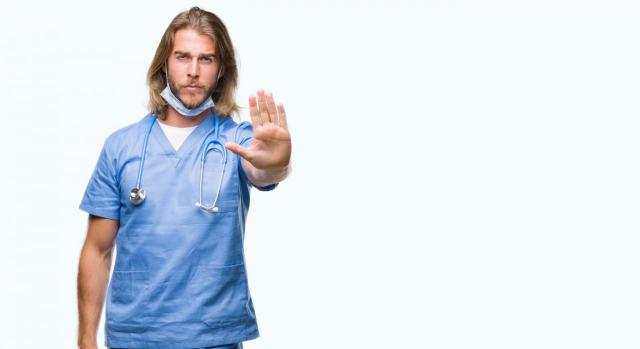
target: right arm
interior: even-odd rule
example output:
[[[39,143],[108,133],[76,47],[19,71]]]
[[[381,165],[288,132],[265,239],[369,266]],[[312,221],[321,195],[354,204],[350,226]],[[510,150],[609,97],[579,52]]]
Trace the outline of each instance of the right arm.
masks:
[[[77,279],[77,291],[79,323],[77,343],[80,349],[97,349],[97,339],[96,335],[109,278],[114,244],[119,226],[119,222],[115,220],[89,215],[88,229],[85,241],[81,251]]]

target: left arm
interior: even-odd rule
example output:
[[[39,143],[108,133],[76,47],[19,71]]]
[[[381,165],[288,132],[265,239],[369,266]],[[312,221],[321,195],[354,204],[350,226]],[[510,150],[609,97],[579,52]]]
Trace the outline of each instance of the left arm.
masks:
[[[253,138],[251,144],[246,148],[231,142],[224,143],[226,148],[242,157],[242,166],[252,184],[261,187],[283,181],[291,171],[290,159],[291,155],[291,137],[288,129],[285,111],[282,103],[276,104],[271,93],[266,93],[262,90],[258,90],[257,101],[255,96],[249,96],[250,113],[253,126]]]

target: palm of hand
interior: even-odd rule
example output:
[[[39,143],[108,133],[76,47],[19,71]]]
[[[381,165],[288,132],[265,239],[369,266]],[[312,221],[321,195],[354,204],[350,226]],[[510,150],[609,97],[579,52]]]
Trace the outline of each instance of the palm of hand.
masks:
[[[290,161],[291,149],[291,137],[288,130],[273,123],[268,123],[254,127],[252,143],[247,148],[248,156],[247,160],[254,166],[260,169],[274,167],[282,167],[287,165]]]
[[[287,123],[287,119],[284,107],[281,103],[276,104],[271,93],[265,94],[263,90],[258,90],[257,99],[254,95],[249,97],[250,115],[252,120],[253,130],[253,137],[251,143],[246,149],[236,144],[228,142],[225,146],[233,152],[239,155],[258,169],[282,168],[288,165],[291,157],[291,138]]]

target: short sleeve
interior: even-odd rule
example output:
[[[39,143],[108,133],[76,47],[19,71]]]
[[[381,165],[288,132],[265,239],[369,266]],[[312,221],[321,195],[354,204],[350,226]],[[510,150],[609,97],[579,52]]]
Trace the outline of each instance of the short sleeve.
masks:
[[[252,124],[246,121],[242,121],[237,127],[236,138],[236,143],[244,147],[248,147],[251,143],[253,136]],[[254,187],[261,191],[270,191],[276,188],[279,183],[274,183],[263,187],[259,187],[252,184],[248,178],[243,168],[241,158],[239,159],[238,165],[241,178],[250,186]]]
[[[93,215],[115,220],[119,220],[120,204],[120,197],[117,180],[116,171],[116,160],[110,155],[111,149],[109,149],[109,137],[105,142],[96,165],[87,186],[79,207],[80,209]]]

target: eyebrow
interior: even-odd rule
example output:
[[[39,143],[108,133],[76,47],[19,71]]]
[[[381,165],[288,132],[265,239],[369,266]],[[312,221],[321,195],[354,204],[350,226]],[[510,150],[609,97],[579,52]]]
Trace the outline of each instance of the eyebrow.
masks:
[[[190,53],[181,51],[176,51],[175,50],[174,55],[179,55],[177,54],[188,56],[190,57],[191,55]],[[199,56],[200,58],[207,57],[213,57],[217,56],[213,53],[205,53],[207,54],[202,54]]]

